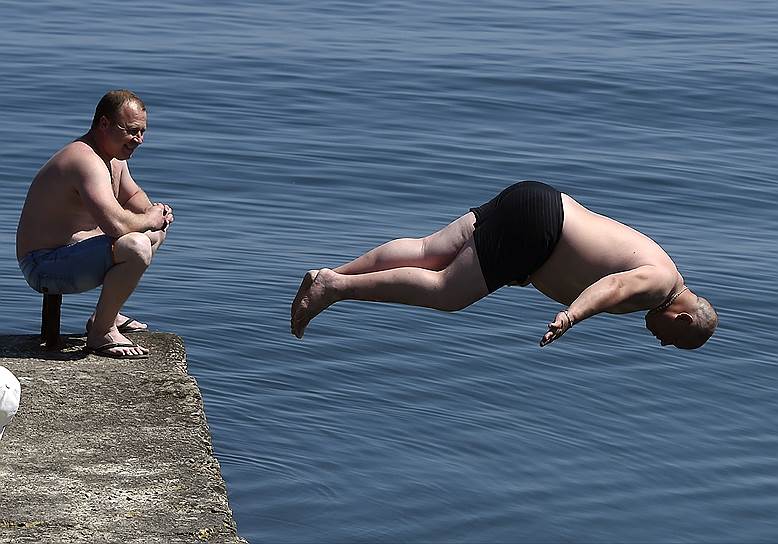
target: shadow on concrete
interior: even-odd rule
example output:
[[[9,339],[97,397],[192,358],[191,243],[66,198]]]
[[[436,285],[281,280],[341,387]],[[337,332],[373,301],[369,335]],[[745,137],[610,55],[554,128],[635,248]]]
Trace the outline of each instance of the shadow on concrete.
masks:
[[[71,361],[83,359],[89,355],[85,350],[86,341],[85,336],[77,334],[61,335],[61,342],[57,350],[46,350],[39,335],[0,335],[0,357]]]

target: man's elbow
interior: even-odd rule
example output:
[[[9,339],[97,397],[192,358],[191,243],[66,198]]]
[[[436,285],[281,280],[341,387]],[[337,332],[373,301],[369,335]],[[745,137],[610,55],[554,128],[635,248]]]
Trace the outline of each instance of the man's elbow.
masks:
[[[619,276],[612,276],[610,279],[609,291],[614,302],[621,302],[629,298],[631,294],[630,290],[630,286],[624,278]]]

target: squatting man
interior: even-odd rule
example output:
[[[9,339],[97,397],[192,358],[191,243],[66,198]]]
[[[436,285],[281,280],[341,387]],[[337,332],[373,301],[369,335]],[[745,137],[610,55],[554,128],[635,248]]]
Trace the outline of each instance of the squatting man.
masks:
[[[87,321],[87,351],[112,358],[147,358],[149,350],[128,339],[125,334],[147,329],[146,325],[119,313],[122,306],[134,290],[166,236],[166,229],[175,219],[170,205],[152,202],[131,176],[127,162],[143,142],[147,126],[147,112],[143,101],[130,90],[114,90],[105,94],[97,105],[89,131],[54,154],[37,173],[30,186],[17,229],[17,258],[25,278],[32,288],[40,293],[59,294],[77,293],[103,286],[94,312]]]

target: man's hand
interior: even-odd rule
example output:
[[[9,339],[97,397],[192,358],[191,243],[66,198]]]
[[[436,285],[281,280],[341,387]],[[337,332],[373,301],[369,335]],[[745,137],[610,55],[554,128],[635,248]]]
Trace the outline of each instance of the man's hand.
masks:
[[[556,316],[553,322],[548,324],[548,330],[540,341],[540,346],[542,347],[561,337],[565,332],[571,328],[574,322],[568,310],[561,310]]]
[[[174,221],[174,217],[172,207],[166,204],[162,204],[163,208],[165,224],[161,230],[166,230],[167,227]]]
[[[167,225],[165,218],[165,210],[164,205],[160,203],[156,203],[146,209],[144,213],[149,219],[151,223],[151,230],[154,231],[164,230]]]
[[[172,207],[162,203],[155,203],[147,209],[146,213],[151,215],[154,222],[154,226],[153,230],[166,230],[170,223],[174,222],[174,217]]]

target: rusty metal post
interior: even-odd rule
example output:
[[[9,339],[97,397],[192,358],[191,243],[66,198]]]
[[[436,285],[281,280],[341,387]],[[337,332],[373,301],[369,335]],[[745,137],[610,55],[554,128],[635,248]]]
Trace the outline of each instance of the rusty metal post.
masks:
[[[53,350],[58,348],[60,344],[60,323],[62,294],[44,294],[43,299],[41,329],[41,337],[47,350]]]

